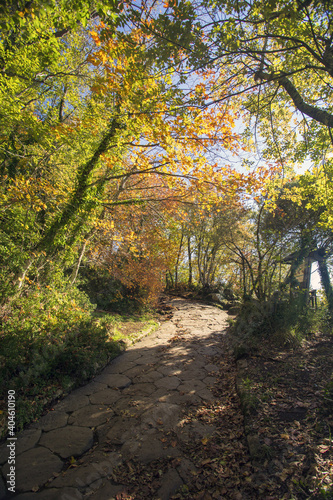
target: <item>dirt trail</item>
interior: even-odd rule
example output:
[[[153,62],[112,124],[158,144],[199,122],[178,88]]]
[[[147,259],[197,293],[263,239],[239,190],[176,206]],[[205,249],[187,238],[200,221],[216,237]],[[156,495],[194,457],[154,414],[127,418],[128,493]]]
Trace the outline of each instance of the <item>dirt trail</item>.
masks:
[[[63,500],[88,499],[92,500],[193,498],[215,499],[224,498],[246,498],[246,472],[251,467],[243,434],[243,421],[234,387],[234,367],[224,342],[227,314],[215,307],[178,298],[170,299],[173,314],[171,319],[163,323],[156,332],[133,345],[123,354],[113,361],[87,385],[76,390],[56,405],[53,410],[19,435],[16,442],[15,493],[8,496],[6,481],[9,471],[7,443],[0,448],[0,459],[3,477],[0,484],[0,498]],[[244,482],[234,477],[241,462]]]

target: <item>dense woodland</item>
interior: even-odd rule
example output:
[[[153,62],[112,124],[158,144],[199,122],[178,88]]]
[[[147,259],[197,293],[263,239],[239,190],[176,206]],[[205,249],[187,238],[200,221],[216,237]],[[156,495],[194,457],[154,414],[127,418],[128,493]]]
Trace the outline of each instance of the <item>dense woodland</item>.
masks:
[[[318,264],[322,287],[320,299],[320,328],[330,329],[333,307],[330,261],[333,254],[333,79],[333,37],[331,0],[263,0],[239,1],[183,0],[114,2],[101,0],[2,1],[0,8],[0,121],[0,199],[1,319],[0,374],[4,391],[11,387],[26,391],[18,409],[22,426],[41,412],[46,400],[72,384],[73,379],[80,382],[94,373],[102,360],[110,359],[120,349],[109,329],[118,314],[147,314],[156,306],[160,293],[166,289],[217,302],[222,307],[238,307],[239,315],[234,327],[237,335],[271,336],[276,331],[300,335],[299,320],[309,313],[308,290],[299,278],[301,266],[310,259]]]

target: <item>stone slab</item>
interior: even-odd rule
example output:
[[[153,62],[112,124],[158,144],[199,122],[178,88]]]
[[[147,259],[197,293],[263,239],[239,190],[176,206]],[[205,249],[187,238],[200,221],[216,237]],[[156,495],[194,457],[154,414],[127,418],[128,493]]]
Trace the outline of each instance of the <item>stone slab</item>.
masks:
[[[136,361],[128,361],[124,362],[123,357],[123,355],[118,358],[108,365],[107,365],[103,371],[103,373],[112,374],[125,374],[126,371],[137,366],[135,362]]]
[[[206,389],[206,386],[202,381],[198,380],[189,380],[178,386],[177,390],[181,393],[194,393],[202,389]]]
[[[51,411],[40,419],[34,426],[41,429],[46,432],[52,430],[63,427],[67,424],[68,419],[68,415],[65,411],[60,411],[54,410],[56,411]]]
[[[92,381],[86,385],[75,390],[74,393],[76,395],[84,395],[89,396],[93,394],[102,390],[107,389],[107,384],[103,384],[98,382]]]
[[[133,378],[133,383],[153,383],[162,378],[163,378],[163,374],[155,370],[151,370],[146,373]]]
[[[220,369],[217,365],[213,364],[207,364],[204,368],[206,369],[208,373],[217,373],[221,370]]]
[[[124,444],[126,440],[130,438],[134,432],[134,428],[138,426],[138,421],[134,418],[127,418],[117,417],[112,420],[112,424],[107,433],[105,439],[112,444],[118,444],[116,445]]]
[[[208,424],[204,424],[200,422],[193,421],[180,427],[176,430],[177,436],[181,441],[188,442],[194,441],[195,442],[199,441],[203,438],[208,438],[212,437],[216,430],[216,426]]]
[[[89,404],[89,400],[88,396],[84,395],[75,395],[71,394],[65,398],[55,406],[56,411],[70,412],[74,411],[80,408]]]
[[[185,370],[184,370],[177,376],[183,381],[189,381],[195,379],[203,380],[206,376],[207,378],[207,371],[206,373],[203,369],[201,370],[196,370],[189,368],[191,369]]]
[[[135,366],[128,369],[122,373],[132,379],[138,376],[145,374],[150,368],[143,365],[138,365],[136,364]]]
[[[26,492],[32,490],[32,488],[39,488],[48,480],[53,477],[54,473],[59,473],[63,467],[63,462],[49,450],[40,446],[23,453],[16,458],[16,488],[18,492]],[[3,469],[4,477],[8,473],[10,465],[6,464]]]
[[[137,360],[137,364],[140,365],[149,367],[153,367],[155,366],[157,361],[158,361],[158,357],[156,353],[154,357],[151,353],[151,355],[142,357]]]
[[[114,405],[112,409],[118,415],[124,417],[137,417],[148,409],[154,404],[154,400],[148,396],[135,397],[135,396],[126,396],[118,400]]]
[[[41,492],[35,493],[26,493],[16,496],[15,499],[20,500],[78,500],[82,500],[83,496],[79,490],[71,487],[67,487],[59,489],[53,488],[48,488]]]
[[[117,452],[111,452],[109,453],[105,452],[103,447],[100,446],[94,449],[93,453],[85,456],[81,459],[82,465],[85,466],[87,465],[93,471],[97,471],[101,477],[107,477],[111,475],[115,467],[119,466],[122,462],[122,456]]]
[[[166,376],[177,376],[182,373],[182,368],[177,366],[175,363],[172,363],[168,364],[164,364],[157,367],[157,371]]]
[[[35,429],[31,428],[33,429],[27,429],[20,433],[17,437],[16,451],[16,455],[19,455],[32,448],[37,444],[40,438],[42,433],[41,429]]]
[[[188,459],[184,457],[182,457],[180,464],[177,468],[177,471],[184,482],[186,484],[191,484],[198,472],[198,471],[197,467],[193,464],[193,462]]]
[[[181,409],[178,405],[167,403],[162,402],[158,402],[150,409],[149,409],[141,415],[141,422],[146,425],[153,428],[159,428],[165,430],[169,430],[175,428],[179,422],[180,418]]]
[[[158,491],[157,495],[156,500],[169,500],[172,495],[183,485],[183,482],[177,471],[174,469],[170,469],[162,476],[162,485]]]
[[[149,395],[156,391],[156,387],[154,384],[150,383],[137,383],[125,389],[124,388],[123,394],[125,395],[129,395],[142,396]]]
[[[96,427],[107,422],[111,418],[114,413],[111,409],[103,405],[91,405],[79,409],[72,413],[69,418],[68,423],[84,427]]]
[[[56,479],[52,481],[51,487],[61,488],[62,487],[67,487],[84,488],[88,486],[95,481],[102,478],[98,471],[87,465],[76,468],[71,468],[59,475]]]
[[[165,377],[161,378],[163,379],[157,380],[154,385],[158,388],[163,388],[167,390],[172,390],[177,389],[177,387],[181,384],[181,380],[178,377],[174,376],[169,376]]]
[[[204,378],[203,381],[208,387],[213,387],[217,381],[217,378],[212,376],[208,376]]]
[[[203,346],[198,349],[198,351],[199,353],[205,356],[215,356],[222,353],[222,352],[219,348],[210,346]]]
[[[76,457],[81,455],[93,446],[93,431],[89,428],[71,425],[64,428],[58,429],[45,433],[40,440],[40,444],[48,448],[53,452],[59,455],[64,459],[72,456]]]
[[[122,456],[127,459],[135,459],[146,464],[159,459],[171,457],[176,457],[181,454],[180,450],[175,448],[166,446],[161,440],[163,435],[154,431],[150,434],[146,434],[140,439],[128,439],[121,449]]]
[[[91,404],[101,405],[111,405],[120,399],[122,396],[121,392],[113,389],[105,389],[103,390],[93,394],[90,396],[90,400]]]
[[[125,366],[129,362],[136,362],[142,355],[142,353],[137,347],[133,346],[135,347],[129,349],[117,358],[111,362],[108,366],[117,365],[117,366],[121,365]]]
[[[105,481],[101,486],[93,495],[89,496],[89,500],[114,500],[116,499],[116,495],[120,494],[123,491],[125,491],[125,487],[121,485],[115,485],[109,482],[110,481]]]
[[[197,393],[193,394],[187,393],[179,393],[178,391],[174,391],[161,398],[160,396],[159,400],[175,404],[182,406],[191,405],[196,405],[202,402],[202,400],[198,394]]]
[[[212,401],[214,400],[214,396],[212,392],[207,388],[203,389],[201,389],[196,392],[197,395],[200,396],[201,399],[205,401]]]
[[[102,374],[98,376],[93,381],[101,383],[106,385],[111,388],[122,389],[123,389],[129,386],[132,382],[130,378],[125,375],[120,374],[106,373],[102,373]]]

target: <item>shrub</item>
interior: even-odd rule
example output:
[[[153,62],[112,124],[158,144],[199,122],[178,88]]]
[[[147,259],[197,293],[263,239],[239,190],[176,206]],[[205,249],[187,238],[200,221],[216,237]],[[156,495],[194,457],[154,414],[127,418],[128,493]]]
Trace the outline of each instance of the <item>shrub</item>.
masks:
[[[0,352],[0,367],[1,399],[5,400],[8,389],[15,389],[18,400],[18,411],[17,420],[20,426],[39,415],[46,403],[60,391],[74,385],[78,385],[91,376],[110,359],[119,353],[120,349],[118,344],[109,339],[106,325],[101,324],[92,314],[94,308],[85,293],[70,285],[64,279],[52,285],[42,287],[34,285],[20,297],[16,297],[2,307],[0,318],[1,329]]]
[[[297,346],[307,335],[314,334],[316,330],[324,328],[327,322],[327,315],[324,308],[320,308],[316,310],[304,306],[304,298],[300,295],[291,300],[285,299],[275,302],[271,301],[265,302],[261,302],[252,299],[244,302],[232,328],[237,338],[253,343],[253,341],[263,338],[272,338],[280,344]]]
[[[135,270],[127,270],[127,268],[122,270],[125,275],[127,271],[129,278],[123,280],[117,279],[111,274],[109,270],[101,267],[93,267],[95,268],[84,267],[81,273],[81,283],[79,286],[89,297],[92,302],[96,303],[98,308],[103,310],[121,313],[133,313],[151,309],[156,306],[158,297],[162,289],[162,285],[159,279],[152,273],[147,272],[142,266]]]

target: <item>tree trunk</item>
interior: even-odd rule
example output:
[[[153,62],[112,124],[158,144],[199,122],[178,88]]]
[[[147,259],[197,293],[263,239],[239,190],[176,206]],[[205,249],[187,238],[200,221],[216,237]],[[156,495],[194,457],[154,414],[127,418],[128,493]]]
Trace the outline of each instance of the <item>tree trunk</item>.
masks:
[[[40,241],[36,245],[34,249],[35,252],[45,251],[48,252],[53,245],[59,232],[61,230],[72,220],[84,202],[88,189],[88,183],[89,177],[95,168],[102,154],[107,151],[115,137],[120,125],[116,117],[113,118],[107,131],[91,158],[83,165],[79,169],[77,177],[77,186],[70,200],[65,207],[60,217],[53,222],[48,230]]]
[[[191,247],[190,236],[188,236],[188,275],[188,284],[189,288],[191,286],[193,281],[192,262],[192,254]]]
[[[34,261],[34,258],[29,258],[24,267],[24,271],[22,271],[18,277],[18,289],[22,288],[26,275],[29,269]]]
[[[199,281],[203,286],[203,278],[201,266],[201,246],[202,242],[200,237],[197,242],[197,263],[199,279]]]
[[[181,239],[178,251],[176,263],[175,268],[175,287],[177,287],[178,281],[178,270],[181,253],[182,248],[183,244],[184,234],[182,229],[182,232]]]
[[[77,264],[73,270],[70,281],[72,286],[74,284],[76,280],[81,263],[83,257],[85,252],[88,241],[87,239],[86,239],[81,249],[81,250]]]
[[[165,277],[166,279],[166,288],[169,289],[173,288],[173,276],[171,271],[169,269],[166,273]]]
[[[241,258],[240,275],[240,279],[241,283],[243,280],[243,299],[247,298],[247,292],[246,273],[246,267],[245,260],[242,256]]]

